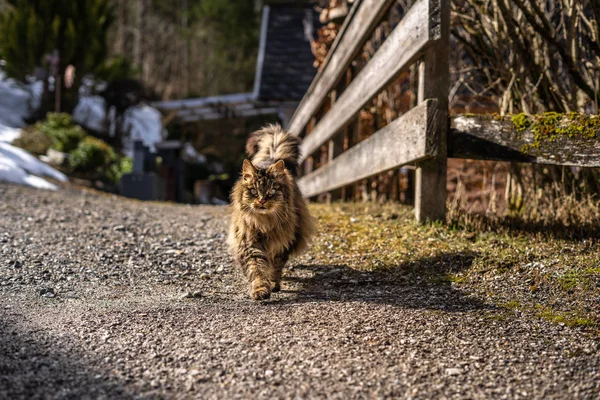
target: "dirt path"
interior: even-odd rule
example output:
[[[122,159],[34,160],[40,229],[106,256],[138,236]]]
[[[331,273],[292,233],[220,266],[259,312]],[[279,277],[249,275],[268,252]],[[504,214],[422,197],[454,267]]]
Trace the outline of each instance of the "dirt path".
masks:
[[[233,269],[225,248],[226,208],[181,206],[135,202],[114,197],[70,190],[53,193],[0,184],[0,399],[251,398],[475,398],[591,399],[600,397],[600,348],[597,340],[560,325],[518,317],[449,286],[352,271],[342,266],[326,266],[297,261],[284,279],[283,292],[264,304],[251,302]]]

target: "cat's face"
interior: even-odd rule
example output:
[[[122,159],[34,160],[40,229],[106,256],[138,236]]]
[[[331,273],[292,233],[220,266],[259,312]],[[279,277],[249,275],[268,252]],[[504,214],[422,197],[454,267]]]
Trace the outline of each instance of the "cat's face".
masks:
[[[265,170],[261,170],[254,167],[250,161],[244,160],[243,170],[244,191],[242,201],[246,209],[262,214],[267,214],[277,212],[285,203],[285,183],[284,162],[280,161],[270,166]]]

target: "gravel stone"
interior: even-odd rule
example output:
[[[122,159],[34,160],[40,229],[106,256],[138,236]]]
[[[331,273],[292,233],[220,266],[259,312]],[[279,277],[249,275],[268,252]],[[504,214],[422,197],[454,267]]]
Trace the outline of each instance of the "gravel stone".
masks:
[[[55,297],[55,293],[53,288],[42,288],[39,292],[42,297],[51,298]]]
[[[492,306],[485,297],[467,293],[452,285],[408,277],[400,270],[383,273],[359,272],[340,265],[318,265],[309,257],[294,260],[284,275],[281,292],[274,294],[269,301],[257,303],[249,299],[245,282],[236,272],[225,245],[228,211],[226,207],[146,203],[70,187],[54,193],[0,183],[0,379],[0,399],[318,399],[492,399],[600,399],[600,339],[584,332]],[[63,294],[50,301],[42,296],[48,289]]]
[[[445,372],[446,372],[446,374],[450,376],[454,376],[459,375],[463,373],[463,370],[460,368],[447,368]]]

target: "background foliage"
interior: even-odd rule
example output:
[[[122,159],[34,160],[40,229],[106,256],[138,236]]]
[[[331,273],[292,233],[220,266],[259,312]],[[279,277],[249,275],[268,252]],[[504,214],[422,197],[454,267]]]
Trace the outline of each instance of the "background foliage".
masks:
[[[75,79],[72,86],[68,89],[62,81],[62,102],[65,110],[70,110],[76,103],[82,78],[88,74],[93,73],[106,61],[108,55],[107,38],[108,30],[114,19],[113,7],[109,0],[91,0],[81,1],[59,0],[7,0],[4,5],[6,11],[0,14],[0,56],[5,62],[3,69],[7,75],[24,81],[29,76],[45,77],[45,93],[42,103],[43,112],[51,109],[52,99],[49,95],[50,78],[56,72],[58,76],[64,76],[65,69],[70,65],[75,67]],[[47,56],[57,50],[60,58],[57,71],[51,71]]]
[[[233,1],[223,0],[113,0],[116,10],[116,21],[109,34],[110,40],[109,55],[126,55],[139,70],[142,83],[160,98],[167,99],[249,91],[253,83],[256,54],[258,46],[259,15],[252,0]]]

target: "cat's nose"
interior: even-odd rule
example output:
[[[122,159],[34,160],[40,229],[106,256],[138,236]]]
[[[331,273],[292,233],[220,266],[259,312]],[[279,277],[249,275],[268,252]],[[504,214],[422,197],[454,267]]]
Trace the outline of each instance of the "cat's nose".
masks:
[[[259,203],[262,204],[263,204],[267,201],[266,200],[265,198],[261,198],[260,200],[259,198]]]

